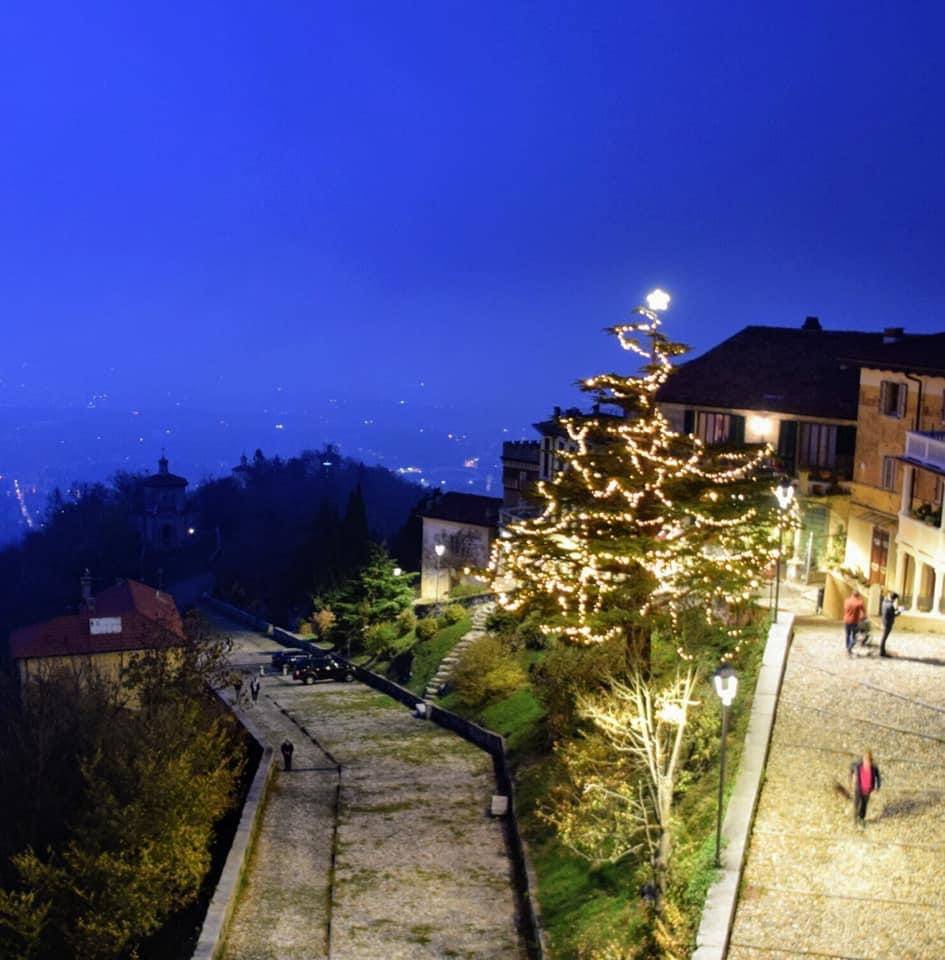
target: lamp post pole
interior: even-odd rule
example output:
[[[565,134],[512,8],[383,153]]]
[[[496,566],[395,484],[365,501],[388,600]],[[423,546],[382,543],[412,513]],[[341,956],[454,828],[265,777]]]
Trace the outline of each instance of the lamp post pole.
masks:
[[[784,481],[776,487],[775,492],[779,506],[779,542],[777,560],[773,622],[777,622],[779,610],[779,599],[782,559],[783,545],[784,522],[786,514],[794,499],[794,486]]]
[[[729,714],[729,710],[737,691],[737,675],[733,667],[729,664],[725,664],[716,670],[713,678],[715,689],[722,703],[722,718],[719,783],[718,792],[715,867],[721,867],[720,853],[721,849],[721,833],[727,738]]]
[[[440,565],[441,559],[445,552],[445,545],[441,543],[435,545],[434,549],[436,557],[436,577],[435,600],[435,607],[436,605],[438,608],[440,587]]]

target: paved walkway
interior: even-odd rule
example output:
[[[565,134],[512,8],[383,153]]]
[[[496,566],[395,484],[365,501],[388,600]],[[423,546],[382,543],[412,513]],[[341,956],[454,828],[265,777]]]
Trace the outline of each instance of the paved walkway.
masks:
[[[799,956],[848,960],[943,960],[945,949],[945,637],[894,631],[888,645],[896,658],[880,659],[875,648],[858,648],[852,661],[845,656],[841,625],[828,623],[798,626],[789,659],[731,940],[728,960],[796,960]],[[865,830],[859,831],[852,821],[852,804],[836,794],[835,780],[847,784],[850,761],[870,748],[883,774],[884,787],[871,801]]]
[[[285,960],[311,958],[338,960],[419,960],[450,957],[471,960],[522,960],[524,954],[516,927],[515,899],[501,823],[486,816],[495,781],[489,755],[428,722],[416,720],[404,707],[356,682],[305,686],[279,676],[266,675],[257,705],[243,707],[276,749],[286,735],[295,743],[294,771],[276,774],[246,886],[238,903],[224,956],[230,960]],[[217,618],[216,623],[234,638],[233,665],[250,675],[278,645]]]

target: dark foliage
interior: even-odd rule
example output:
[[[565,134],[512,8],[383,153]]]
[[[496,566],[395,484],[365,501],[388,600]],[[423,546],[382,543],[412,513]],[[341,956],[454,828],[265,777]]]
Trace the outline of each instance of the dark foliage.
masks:
[[[207,480],[194,490],[189,504],[198,534],[182,549],[163,554],[142,549],[140,533],[140,476],[117,474],[110,485],[79,486],[67,496],[57,491],[51,498],[44,525],[15,546],[0,552],[0,649],[4,649],[9,631],[18,626],[75,610],[79,597],[79,578],[87,567],[92,573],[95,592],[127,576],[163,587],[212,569],[220,592],[234,602],[261,612],[274,621],[285,623],[301,612],[307,614],[312,594],[335,590],[366,561],[370,540],[387,540],[399,532],[422,491],[382,467],[370,467],[342,457],[331,446],[286,460],[265,457],[260,450],[229,477]]]

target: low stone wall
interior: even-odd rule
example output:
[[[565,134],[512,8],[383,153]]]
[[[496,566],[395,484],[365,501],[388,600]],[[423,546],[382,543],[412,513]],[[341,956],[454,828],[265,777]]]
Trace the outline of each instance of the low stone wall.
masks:
[[[275,767],[272,747],[263,747],[264,739],[250,719],[238,714],[238,719],[263,749],[255,775],[245,798],[239,822],[212,899],[208,907],[192,956],[193,960],[216,960],[221,956],[243,874],[247,867],[260,825],[264,802]]]
[[[349,661],[335,652],[333,656],[349,665],[357,680],[411,708],[425,702],[430,720],[489,753],[493,760],[498,791],[509,798],[509,812],[505,819],[507,841],[528,951],[532,960],[543,960],[548,954],[546,937],[542,927],[536,893],[537,885],[518,826],[514,798],[514,784],[508,765],[504,738],[458,715],[426,701],[422,697],[384,677]],[[222,613],[271,636],[285,646],[315,652],[324,652],[313,643],[291,632],[275,626],[216,598],[208,597],[204,601]],[[211,960],[215,954],[194,952],[194,960]],[[474,597],[472,605],[487,601],[489,597]],[[224,929],[229,918],[228,913],[221,925]],[[224,876],[230,865],[228,858]],[[218,895],[223,884],[221,876]]]
[[[783,677],[794,628],[794,614],[782,613],[770,628],[756,685],[744,748],[734,788],[730,796],[722,828],[723,848],[721,858],[722,866],[720,874],[708,891],[692,960],[725,960],[734,919],[740,882],[761,787]]]
[[[212,608],[237,621],[267,635],[272,635],[273,625],[267,621],[248,612],[210,595],[206,594],[201,600]]]

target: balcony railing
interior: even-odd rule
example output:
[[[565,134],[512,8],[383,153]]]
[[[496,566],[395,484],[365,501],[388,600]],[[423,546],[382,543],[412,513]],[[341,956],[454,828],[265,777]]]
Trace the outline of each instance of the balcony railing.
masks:
[[[513,507],[501,507],[499,513],[499,526],[504,527],[513,522],[531,518],[537,516],[541,513],[541,507],[530,504],[521,504]]]
[[[910,548],[919,554],[935,558],[936,564],[945,561],[945,535],[940,527],[930,525],[922,520],[911,515],[899,512],[897,542]]]
[[[934,467],[945,470],[945,432],[929,432],[909,431],[906,436],[905,456],[909,458]]]

